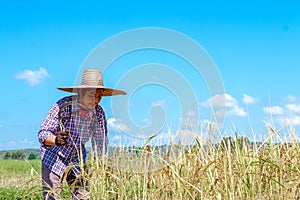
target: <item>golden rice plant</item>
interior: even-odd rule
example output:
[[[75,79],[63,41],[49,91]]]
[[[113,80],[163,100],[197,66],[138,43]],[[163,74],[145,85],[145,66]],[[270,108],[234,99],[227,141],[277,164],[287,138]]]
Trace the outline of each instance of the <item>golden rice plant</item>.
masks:
[[[171,145],[168,150],[163,152],[159,147],[146,145],[140,148],[115,148],[112,155],[102,157],[100,161],[93,150],[88,162],[89,171],[82,174],[84,178],[89,184],[91,199],[160,199],[300,199],[300,153],[299,140],[294,131],[286,130],[280,133],[270,126],[267,126],[267,138],[261,142],[250,142],[246,137],[240,137],[237,133],[231,137],[225,137],[220,141],[216,143],[202,140],[200,136],[195,139],[194,145],[187,146],[175,144]],[[71,189],[64,185],[66,191]],[[70,196],[66,195],[64,198],[68,199]]]

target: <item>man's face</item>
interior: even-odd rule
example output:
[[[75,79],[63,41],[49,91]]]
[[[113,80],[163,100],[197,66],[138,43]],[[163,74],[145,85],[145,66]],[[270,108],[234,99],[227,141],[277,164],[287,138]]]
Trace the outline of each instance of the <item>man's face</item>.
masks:
[[[91,90],[87,90],[85,94],[83,96],[81,90],[80,92],[80,97],[79,102],[89,109],[89,110],[93,110],[99,103],[102,97],[101,93],[96,93],[96,90],[92,89]]]

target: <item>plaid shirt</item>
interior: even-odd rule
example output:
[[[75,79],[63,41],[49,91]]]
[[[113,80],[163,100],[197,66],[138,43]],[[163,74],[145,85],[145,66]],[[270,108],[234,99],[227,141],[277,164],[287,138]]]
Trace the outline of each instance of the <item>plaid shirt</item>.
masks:
[[[61,109],[60,114],[62,122],[65,128],[70,131],[70,134],[66,146],[57,146],[55,145],[51,147],[44,145],[45,139],[50,136],[55,136],[58,131],[60,131],[59,118],[59,111],[63,104],[68,102],[77,101],[76,96],[69,96],[63,98],[53,105],[48,114],[44,120],[38,133],[38,138],[41,145],[40,149],[42,162],[53,172],[61,177],[68,165],[73,164],[78,165],[82,157],[84,164],[86,159],[86,154],[85,143],[91,138],[92,145],[93,149],[97,149],[97,154],[101,157],[103,150],[106,154],[108,141],[107,136],[107,125],[104,111],[99,104],[92,112],[92,115],[87,114],[82,118],[80,109],[77,104],[71,104]],[[77,170],[73,170],[77,176],[80,172]]]

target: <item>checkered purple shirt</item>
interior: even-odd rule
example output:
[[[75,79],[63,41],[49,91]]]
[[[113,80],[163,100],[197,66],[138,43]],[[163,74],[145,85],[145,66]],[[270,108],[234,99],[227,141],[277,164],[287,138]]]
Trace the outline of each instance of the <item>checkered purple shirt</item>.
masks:
[[[98,155],[101,156],[103,152],[106,153],[108,141],[107,136],[107,125],[104,111],[99,104],[93,111],[91,118],[88,112],[84,118],[81,115],[81,111],[77,104],[66,106],[61,110],[61,116],[62,122],[65,128],[70,131],[70,134],[66,146],[54,146],[50,147],[43,144],[46,138],[50,136],[56,135],[56,132],[60,131],[59,120],[59,109],[67,102],[77,101],[76,96],[70,96],[63,98],[53,105],[41,125],[41,127],[38,133],[38,138],[41,145],[40,149],[42,162],[54,173],[60,176],[62,175],[68,165],[72,164],[79,165],[81,155],[85,164],[86,156],[85,144],[91,137],[92,148],[97,150]],[[75,174],[76,172],[78,170],[74,170]]]

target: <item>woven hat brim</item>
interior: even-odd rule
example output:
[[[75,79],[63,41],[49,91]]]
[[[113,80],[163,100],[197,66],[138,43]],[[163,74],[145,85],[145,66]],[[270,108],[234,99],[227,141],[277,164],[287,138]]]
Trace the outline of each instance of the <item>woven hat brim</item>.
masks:
[[[57,89],[61,90],[66,92],[77,93],[79,89],[96,89],[96,92],[101,92],[102,94],[102,96],[111,96],[120,95],[124,95],[128,94],[124,91],[111,88],[106,88],[99,86],[75,86],[71,87],[58,87]]]

